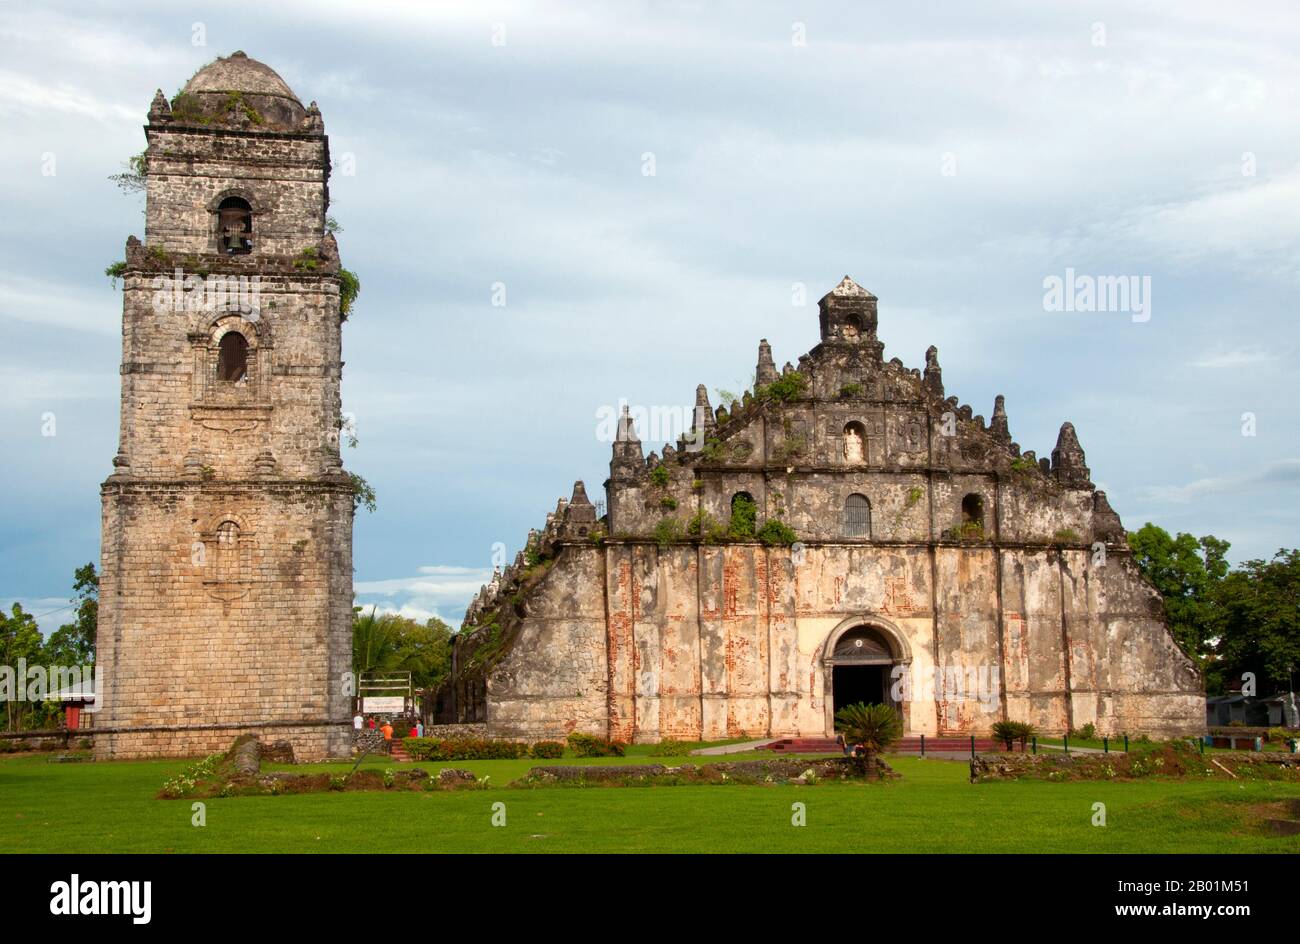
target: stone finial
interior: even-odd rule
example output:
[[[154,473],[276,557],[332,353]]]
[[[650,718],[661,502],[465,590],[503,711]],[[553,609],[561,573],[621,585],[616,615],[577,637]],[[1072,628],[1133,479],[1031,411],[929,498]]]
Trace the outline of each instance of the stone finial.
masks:
[[[1008,418],[1005,408],[1005,397],[1000,394],[995,397],[995,404],[990,426],[991,433],[998,439],[1004,442],[1010,442]]]
[[[318,250],[319,258],[326,263],[337,263],[339,260],[339,252],[336,238],[333,233],[327,231],[321,239]]]
[[[574,484],[571,498],[569,502],[570,509],[580,505],[594,507],[590,501],[585,490],[585,486],[583,480],[577,480]]]
[[[1079,443],[1072,423],[1066,421],[1061,427],[1056,446],[1052,451],[1050,469],[1062,485],[1073,486],[1089,486],[1090,471],[1086,465],[1086,457]]]
[[[568,504],[563,518],[565,535],[569,537],[587,537],[597,521],[596,509],[587,496],[583,482],[579,479],[574,485],[572,496]]]
[[[1109,504],[1105,491],[1095,491],[1093,497],[1094,501],[1093,512],[1093,527],[1094,535],[1110,543],[1125,543],[1127,539],[1126,532],[1118,515]]]
[[[829,295],[843,297],[874,297],[870,292],[862,287],[846,274],[841,281],[831,292]]]
[[[637,435],[634,423],[630,415],[629,407],[624,404],[618,424],[616,434],[616,442],[623,442],[641,444]]]
[[[148,116],[150,123],[169,121],[172,116],[171,106],[169,102],[161,89],[158,89],[153,98],[149,109]]]
[[[931,345],[925,353],[925,360],[926,364],[923,376],[923,385],[936,396],[942,400],[944,391],[942,377],[942,370],[939,364],[937,346]]]
[[[616,430],[615,440],[612,446],[612,457],[610,467],[610,480],[622,482],[630,482],[639,478],[644,468],[642,445],[637,435],[634,423],[630,415],[629,408],[625,405],[619,418]]]
[[[697,385],[693,421],[693,434],[692,438],[702,446],[703,442],[698,439],[701,430],[705,436],[716,431],[717,422],[704,384]]]
[[[303,130],[310,132],[321,133],[324,129],[323,120],[320,111],[316,102],[312,101],[306,110],[306,114],[301,123]]]
[[[760,340],[756,373],[756,385],[764,386],[777,380],[778,376],[769,342],[765,338]]]

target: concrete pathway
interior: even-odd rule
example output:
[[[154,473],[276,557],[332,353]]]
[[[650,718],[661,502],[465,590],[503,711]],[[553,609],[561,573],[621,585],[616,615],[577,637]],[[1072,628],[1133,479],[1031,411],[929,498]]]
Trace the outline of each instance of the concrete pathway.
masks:
[[[754,750],[764,745],[772,743],[775,738],[767,738],[759,740],[697,749],[690,752],[691,756],[714,756],[745,752]]]

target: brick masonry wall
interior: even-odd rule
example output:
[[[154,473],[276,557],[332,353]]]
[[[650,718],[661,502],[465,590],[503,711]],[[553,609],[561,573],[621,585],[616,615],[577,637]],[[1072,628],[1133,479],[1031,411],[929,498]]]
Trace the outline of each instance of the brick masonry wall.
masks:
[[[1204,728],[1203,696],[1187,659],[1172,643],[1131,561],[1113,554],[1105,567],[1090,570],[1088,551],[938,547],[809,546],[796,567],[790,549],[747,545],[696,547],[611,542],[603,549],[566,545],[551,574],[533,591],[520,636],[488,678],[488,731],[503,737],[559,737],[578,729],[631,741],[827,734],[826,645],[834,630],[847,622],[863,621],[898,635],[908,649],[913,679],[933,678],[934,666],[997,667],[1000,683],[991,701],[927,689],[903,706],[909,733],[984,734],[1001,717],[1030,721],[1046,734],[1093,722],[1101,733],[1184,734]],[[604,603],[607,613],[575,614],[573,597]]]

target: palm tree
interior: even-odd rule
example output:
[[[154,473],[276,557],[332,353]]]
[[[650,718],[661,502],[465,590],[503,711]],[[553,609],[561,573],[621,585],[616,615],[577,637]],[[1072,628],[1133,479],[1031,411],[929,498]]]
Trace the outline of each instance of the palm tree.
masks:
[[[901,738],[903,734],[902,716],[892,707],[887,705],[859,703],[843,707],[835,716],[836,727],[844,736],[847,744],[851,747],[861,746],[864,755],[858,758],[858,765],[865,775],[875,774],[878,755]]]
[[[353,670],[358,679],[368,673],[391,671],[395,669],[400,661],[400,653],[398,649],[399,637],[392,614],[377,614],[377,608],[373,606],[369,613],[358,612],[354,614],[353,633]]]

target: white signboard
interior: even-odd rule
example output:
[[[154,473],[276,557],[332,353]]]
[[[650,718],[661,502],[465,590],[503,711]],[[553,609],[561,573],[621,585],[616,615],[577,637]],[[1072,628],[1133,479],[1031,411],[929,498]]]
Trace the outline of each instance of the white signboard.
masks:
[[[381,697],[364,697],[362,701],[364,714],[392,714],[401,713],[405,707],[405,699],[401,696],[383,696]]]

